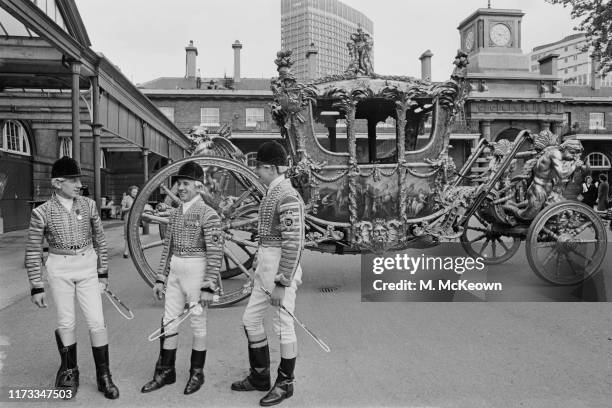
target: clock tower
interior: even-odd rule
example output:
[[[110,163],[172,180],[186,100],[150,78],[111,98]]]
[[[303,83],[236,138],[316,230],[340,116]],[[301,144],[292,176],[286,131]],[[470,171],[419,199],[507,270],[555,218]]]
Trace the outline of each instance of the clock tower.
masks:
[[[460,48],[468,54],[469,58],[468,72],[529,71],[529,61],[528,56],[523,54],[521,47],[521,20],[524,15],[523,11],[511,9],[502,9],[482,8],[477,10],[459,24],[458,29],[460,33]]]

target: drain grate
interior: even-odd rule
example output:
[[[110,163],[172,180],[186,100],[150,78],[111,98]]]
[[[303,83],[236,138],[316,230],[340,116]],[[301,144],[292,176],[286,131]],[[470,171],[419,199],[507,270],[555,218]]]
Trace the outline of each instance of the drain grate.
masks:
[[[339,288],[337,287],[323,287],[319,288],[320,293],[325,294],[333,294],[337,292]]]

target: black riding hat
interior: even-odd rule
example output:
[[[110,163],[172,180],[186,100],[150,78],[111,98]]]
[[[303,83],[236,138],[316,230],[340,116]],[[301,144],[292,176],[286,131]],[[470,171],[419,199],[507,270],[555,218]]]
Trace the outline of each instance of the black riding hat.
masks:
[[[202,182],[204,177],[204,173],[201,166],[193,162],[188,162],[183,165],[180,168],[177,175],[174,177],[175,181],[181,178],[184,178]]]
[[[281,166],[287,166],[287,154],[283,146],[279,143],[275,141],[269,141],[262,144],[258,150],[256,158],[257,162],[263,164]]]
[[[81,170],[79,164],[73,159],[67,156],[64,156],[55,162],[52,167],[52,173],[51,171],[52,178],[62,178],[81,177]]]

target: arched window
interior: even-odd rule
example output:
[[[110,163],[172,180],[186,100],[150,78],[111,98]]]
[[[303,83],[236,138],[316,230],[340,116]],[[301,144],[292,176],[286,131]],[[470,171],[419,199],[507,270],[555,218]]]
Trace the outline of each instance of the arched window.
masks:
[[[611,164],[609,158],[605,154],[598,152],[591,152],[587,157],[587,162],[590,168],[594,170],[607,170],[611,168]]]
[[[64,137],[60,137],[59,158],[60,156],[60,158],[65,156],[72,157],[72,138],[63,136]]]
[[[31,151],[29,141],[25,129],[21,123],[17,121],[9,120],[4,122],[2,129],[2,137],[0,140],[0,150],[11,153],[29,156],[31,155]]]

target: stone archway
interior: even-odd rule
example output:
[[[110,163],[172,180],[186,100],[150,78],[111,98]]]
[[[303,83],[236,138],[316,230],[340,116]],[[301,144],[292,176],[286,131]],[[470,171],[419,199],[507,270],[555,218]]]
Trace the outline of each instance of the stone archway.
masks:
[[[498,133],[494,140],[499,141],[503,139],[506,139],[510,141],[514,141],[519,132],[523,129],[514,128],[512,127],[504,130]]]

